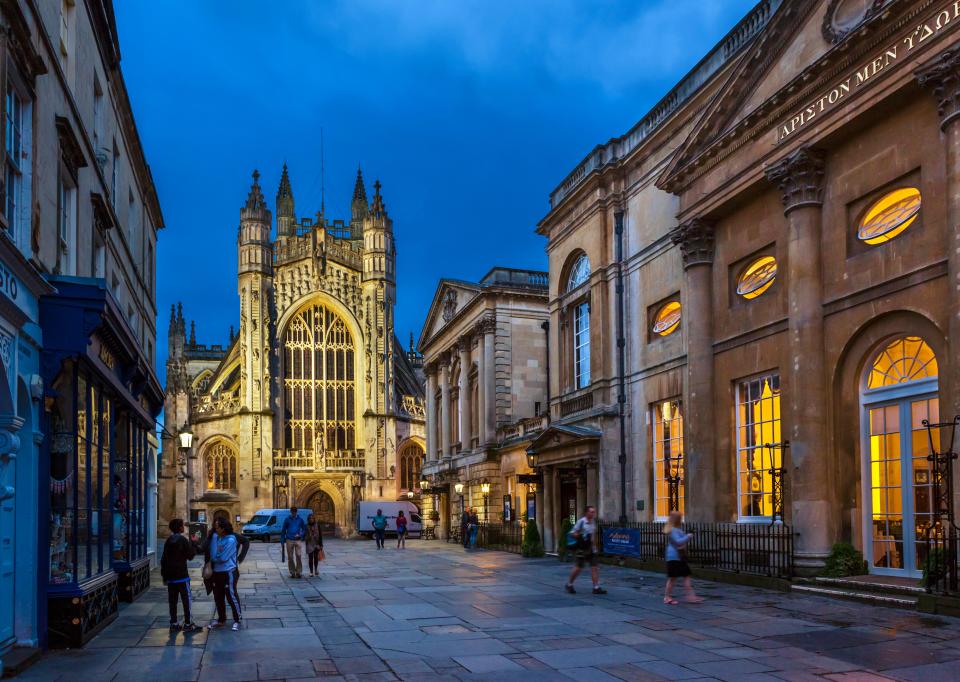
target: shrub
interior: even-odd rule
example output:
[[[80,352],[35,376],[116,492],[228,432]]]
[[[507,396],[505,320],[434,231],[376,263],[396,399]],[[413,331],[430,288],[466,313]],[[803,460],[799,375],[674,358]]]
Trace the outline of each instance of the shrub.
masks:
[[[521,550],[522,556],[530,558],[543,557],[545,552],[537,526],[536,521],[530,520],[526,524]]]
[[[561,524],[559,536],[557,539],[557,550],[560,561],[566,561],[569,549],[567,545],[567,536],[574,524],[570,521],[569,516],[565,516]]]
[[[934,587],[938,581],[943,578],[946,572],[946,555],[943,547],[934,547],[928,553],[923,562],[923,569],[921,584],[924,587]]]
[[[848,543],[835,543],[825,562],[824,575],[831,577],[841,577],[864,574],[866,570],[865,562],[861,553]]]

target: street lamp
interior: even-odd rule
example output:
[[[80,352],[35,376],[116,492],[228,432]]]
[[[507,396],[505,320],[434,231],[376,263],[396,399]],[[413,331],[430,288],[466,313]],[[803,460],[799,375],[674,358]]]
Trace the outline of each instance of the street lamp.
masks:
[[[420,482],[421,495],[425,492],[429,491],[429,480],[423,478]]]
[[[487,479],[483,479],[481,483],[481,491],[483,495],[484,501],[484,523],[488,522],[488,497],[490,490],[490,484]]]
[[[464,512],[464,494],[463,496],[464,487],[463,482],[459,482],[454,485],[455,491],[459,496],[461,511],[461,516]]]
[[[526,455],[528,467],[532,470],[535,470],[536,466],[536,454],[532,451],[527,451]]]
[[[407,495],[408,499],[413,499],[415,495],[415,493],[411,490],[407,492]]]

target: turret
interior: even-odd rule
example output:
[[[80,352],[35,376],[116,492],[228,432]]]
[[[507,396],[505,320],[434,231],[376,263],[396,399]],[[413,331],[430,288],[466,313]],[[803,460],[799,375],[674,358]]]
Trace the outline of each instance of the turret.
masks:
[[[362,170],[358,167],[351,207],[351,224],[355,229],[360,226],[363,221],[367,216],[369,212],[365,187],[362,174]]]
[[[279,187],[277,193],[275,206],[277,215],[277,238],[293,236],[296,230],[296,218],[294,206],[294,199],[288,173],[287,165],[284,163]]]
[[[393,283],[395,279],[395,256],[392,229],[392,222],[388,215],[381,193],[381,185],[378,179],[375,183],[375,192],[372,204],[366,217],[363,222],[364,254],[364,280],[371,280],[380,279]]]
[[[271,214],[266,205],[259,183],[259,172],[254,170],[252,184],[245,204],[240,213],[240,222],[238,238],[239,274],[251,273],[272,274],[272,246],[270,237],[271,227]]]

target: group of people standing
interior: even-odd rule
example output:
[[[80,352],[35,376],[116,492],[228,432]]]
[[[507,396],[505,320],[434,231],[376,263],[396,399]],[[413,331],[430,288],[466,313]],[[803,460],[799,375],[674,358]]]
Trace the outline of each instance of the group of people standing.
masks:
[[[472,549],[476,547],[476,541],[479,528],[479,517],[476,509],[468,507],[462,511],[460,522],[460,536],[464,549]]]
[[[226,624],[226,604],[230,605],[234,632],[241,628],[242,612],[238,590],[239,568],[249,549],[249,540],[236,532],[227,518],[215,518],[212,531],[201,545],[184,535],[185,525],[182,519],[175,518],[168,524],[171,534],[166,540],[160,562],[162,577],[167,586],[171,631],[193,632],[200,628],[194,623],[191,584],[187,563],[200,553],[205,559],[202,575],[207,594],[213,593],[216,613],[207,626],[209,630]],[[182,626],[177,618],[178,602],[182,603],[184,618]]]

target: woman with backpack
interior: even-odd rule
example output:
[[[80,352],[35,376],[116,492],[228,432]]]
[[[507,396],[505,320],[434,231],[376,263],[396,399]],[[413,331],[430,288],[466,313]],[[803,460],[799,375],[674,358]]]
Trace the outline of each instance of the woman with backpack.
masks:
[[[682,523],[682,514],[678,511],[671,511],[663,531],[667,538],[665,556],[667,567],[667,579],[664,596],[664,604],[671,605],[678,605],[678,601],[672,598],[672,591],[677,578],[684,578],[685,601],[692,603],[698,603],[704,600],[696,595],[692,587],[691,572],[687,560],[687,546],[693,537],[691,533],[684,533],[681,527]]]

